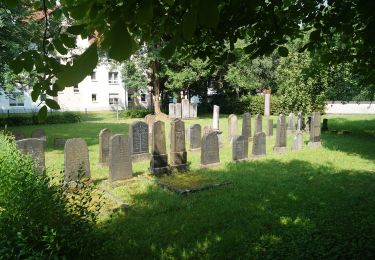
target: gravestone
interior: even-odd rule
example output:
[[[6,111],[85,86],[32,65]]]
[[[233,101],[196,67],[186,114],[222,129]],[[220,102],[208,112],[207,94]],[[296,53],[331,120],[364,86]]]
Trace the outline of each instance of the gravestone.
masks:
[[[265,90],[264,97],[264,116],[270,116],[270,111],[271,95],[270,90],[266,91]]]
[[[148,141],[149,145],[151,145],[152,135],[152,126],[156,119],[156,116],[154,115],[148,114],[150,115],[146,115],[145,120],[145,121],[148,126]],[[133,162],[134,160],[136,158],[133,158]]]
[[[297,150],[302,150],[303,146],[303,134],[301,132],[297,132],[295,136],[294,135],[292,150],[299,151]]]
[[[190,145],[190,151],[195,151],[200,149],[201,147],[201,127],[199,124],[195,124],[189,127],[189,133],[188,137]]]
[[[152,147],[150,165],[150,170],[151,174],[158,175],[160,175],[169,171],[168,162],[168,156],[166,150],[165,130],[165,126],[164,122],[160,121],[157,121],[153,123],[152,140]]]
[[[16,130],[12,130],[12,133],[15,138],[16,141],[21,140],[26,138],[26,137],[23,131],[19,129],[14,129]]]
[[[287,133],[289,134],[293,134],[295,132],[295,128],[294,113],[290,113],[288,117],[288,124]]]
[[[243,114],[242,133],[242,137],[243,135],[245,139],[246,137],[247,139],[251,137],[251,114],[247,112]]]
[[[169,118],[173,119],[174,117],[175,119],[175,104],[173,103],[169,103]]]
[[[44,141],[44,146],[46,149],[47,145],[47,138],[44,130],[39,128],[35,129],[34,129],[31,134],[31,138],[35,138],[40,139],[43,141]]]
[[[320,130],[324,131],[328,131],[329,130],[328,127],[328,120],[329,119],[325,118],[324,117],[322,125],[322,129]]]
[[[231,142],[233,137],[237,135],[237,116],[234,114],[230,114],[228,118],[228,141]]]
[[[213,110],[213,124],[212,126],[213,130],[219,130],[219,117],[220,107],[216,105],[214,105]]]
[[[262,132],[262,116],[261,114],[257,114],[255,117],[255,122],[254,135],[259,132]]]
[[[110,138],[109,155],[108,166],[109,164],[109,181],[113,181],[122,180],[128,179],[132,177],[132,163],[131,140],[129,136],[120,134],[115,134]]]
[[[264,132],[259,132],[261,133],[256,133],[253,138],[252,156],[256,157],[265,156],[266,154],[266,136]]]
[[[54,140],[54,147],[57,148],[62,148],[64,147],[67,140],[65,138],[59,137],[55,137]]]
[[[321,145],[320,138],[321,130],[320,117],[320,113],[318,112],[313,112],[312,114],[310,128],[310,140],[308,144],[311,147],[320,147]]]
[[[220,164],[219,151],[219,141],[218,136],[216,131],[212,131],[208,133],[203,135],[202,139],[201,148],[201,165],[204,167],[214,166]]]
[[[17,148],[24,154],[30,155],[36,163],[36,169],[37,173],[41,173],[44,171],[45,167],[45,162],[44,145],[44,141],[40,139],[36,138],[27,138],[29,139],[24,139],[16,141]]]
[[[179,171],[186,171],[187,169],[187,155],[185,143],[185,126],[184,122],[179,119],[176,119],[171,122],[171,129],[170,152],[170,164],[172,169],[175,169]]]
[[[303,131],[305,126],[304,123],[304,114],[301,112],[298,113],[297,124],[297,131]]]
[[[187,99],[182,99],[181,103],[182,105],[182,118],[186,119],[189,118],[190,114],[189,109],[190,111],[190,107],[189,100]]]
[[[193,103],[193,108],[192,106],[193,110],[193,117],[196,118],[197,118],[197,110],[198,104],[194,103]]]
[[[207,134],[210,132],[214,130],[210,127],[212,126],[204,126],[204,132],[202,133]]]
[[[273,149],[274,151],[278,153],[287,152],[287,134],[286,127],[285,116],[282,114],[280,114],[278,118],[277,124],[276,135],[276,143]]]
[[[267,122],[268,122],[266,135],[269,136],[273,136],[273,121],[272,119],[268,119]]]
[[[137,121],[132,123],[131,123],[129,127],[129,134],[131,141],[131,145],[132,161],[135,162],[146,160],[150,160],[149,147],[148,149],[149,143],[149,125],[141,121]]]
[[[110,143],[110,139],[112,135],[112,131],[110,129],[104,128],[106,129],[102,129],[99,134],[99,166],[106,166],[108,165],[109,151]]]
[[[175,118],[181,118],[182,116],[182,108],[181,103],[176,103],[175,106]]]
[[[241,136],[240,136],[237,135],[233,137],[232,144],[232,160],[235,161],[240,161],[247,160],[248,158],[248,138],[245,137],[241,135]]]
[[[192,103],[189,103],[189,118],[194,118],[194,108]]]
[[[311,116],[309,116],[306,123],[305,130],[306,132],[310,132],[311,126]]]
[[[90,177],[90,168],[89,155],[88,148],[86,143],[83,139],[79,138],[74,138],[72,139],[68,139],[65,144],[64,155],[64,178],[65,182],[76,181],[81,177]]]

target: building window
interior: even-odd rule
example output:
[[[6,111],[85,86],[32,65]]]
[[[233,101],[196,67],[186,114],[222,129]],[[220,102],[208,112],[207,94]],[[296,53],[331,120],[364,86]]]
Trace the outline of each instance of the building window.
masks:
[[[78,85],[74,85],[74,90],[73,88],[74,93],[79,93],[79,90]]]
[[[108,80],[109,84],[118,84],[118,72],[109,72],[108,75]]]
[[[46,99],[46,94],[44,93],[42,93],[40,97],[41,102],[42,101],[45,101]]]
[[[119,94],[117,93],[110,93],[109,96],[109,104],[111,105],[118,104]]]
[[[146,94],[143,94],[142,92],[141,97],[141,102],[145,102],[146,100]]]
[[[97,94],[92,94],[92,102],[97,102]]]
[[[24,106],[24,97],[23,93],[17,92],[16,93],[12,93],[9,97],[9,106]]]
[[[96,71],[93,71],[91,74],[91,81],[96,81]]]
[[[132,102],[133,100],[133,94],[129,93],[128,94],[128,102]]]

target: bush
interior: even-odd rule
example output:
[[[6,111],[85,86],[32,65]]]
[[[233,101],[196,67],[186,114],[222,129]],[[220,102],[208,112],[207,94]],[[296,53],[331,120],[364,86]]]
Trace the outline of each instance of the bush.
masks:
[[[264,114],[264,96],[260,96],[259,95],[255,96],[244,96],[240,98],[241,105],[243,112],[249,112],[254,115],[259,113],[260,114]],[[271,109],[271,115],[277,115],[281,113],[285,113],[284,109],[283,109],[280,97],[273,95],[271,95],[271,105],[270,103]]]
[[[144,118],[147,114],[151,114],[153,112],[149,109],[134,109],[130,110],[125,110],[121,111],[119,115],[124,118]]]
[[[13,258],[30,259],[49,258],[90,258],[94,257],[100,245],[94,229],[101,203],[92,203],[93,187],[81,182],[82,188],[70,194],[62,185],[56,185],[47,177],[46,173],[40,174],[35,174],[35,164],[31,158],[20,153],[17,149],[13,140],[0,133],[0,187],[0,256],[6,259]]]
[[[52,114],[48,115],[44,122],[40,123],[39,123],[36,115],[28,116],[12,116],[5,118],[0,119],[0,127],[4,127],[5,125],[12,126],[38,125],[39,124],[54,124],[73,123],[77,123],[81,121],[80,117],[78,114],[70,112],[62,112],[64,113],[60,113]]]

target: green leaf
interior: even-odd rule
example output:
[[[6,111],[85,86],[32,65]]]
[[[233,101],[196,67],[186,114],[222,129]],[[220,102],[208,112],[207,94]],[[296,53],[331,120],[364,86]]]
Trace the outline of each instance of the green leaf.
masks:
[[[15,74],[19,74],[23,69],[24,65],[24,62],[18,58],[14,59],[9,63],[10,68],[12,69]]]
[[[174,40],[170,41],[161,51],[160,54],[163,58],[168,59],[172,56],[175,51],[176,47],[176,42],[177,44],[176,40]]]
[[[113,26],[113,28],[108,33],[105,38],[105,45],[109,46],[108,54],[110,58],[114,59],[121,62],[129,58],[132,52],[132,49],[134,49],[134,41],[131,37],[127,29],[123,24],[118,23]]]
[[[71,37],[66,34],[61,34],[60,37],[61,40],[64,45],[69,48],[73,48],[76,47],[76,39],[75,37]]]
[[[219,13],[216,1],[212,0],[202,0],[200,1],[199,10],[199,15],[198,13],[199,18],[199,22],[203,27],[207,27],[216,28],[219,20]]]
[[[320,30],[314,30],[316,31],[312,31],[310,34],[310,41],[318,41],[320,38]]]
[[[287,48],[283,46],[279,46],[278,49],[278,54],[282,57],[287,57],[289,52]]]
[[[52,42],[55,48],[60,54],[65,55],[67,54],[67,50],[63,45],[62,41],[61,40],[56,38],[56,40],[55,38]]]
[[[92,73],[96,66],[98,62],[97,44],[93,43],[87,50],[75,59],[72,66],[68,65],[63,67],[63,69],[57,74],[57,78],[56,84],[60,87],[58,88],[64,89],[65,87],[69,87],[79,83],[88,75]]]
[[[42,106],[38,112],[37,116],[38,120],[41,124],[42,121],[43,123],[45,119],[46,119],[47,115],[47,108],[44,104],[44,106]]]
[[[7,6],[12,8],[15,7],[19,2],[20,1],[13,0],[4,0],[6,6],[7,4]]]
[[[41,92],[41,86],[36,84],[36,85],[33,86],[33,89],[31,93],[31,97],[33,102],[36,102]]]
[[[151,21],[153,17],[153,9],[152,0],[142,0],[144,1],[140,1],[136,15],[136,22],[140,24],[145,24]]]
[[[194,11],[190,11],[184,15],[182,23],[183,35],[186,40],[190,40],[193,36],[196,28],[196,24],[197,20],[196,14]]]
[[[52,99],[46,99],[45,102],[49,108],[50,107],[52,109],[57,110],[61,109],[60,108],[59,104],[54,100]]]
[[[70,14],[74,19],[79,20],[83,19],[87,14],[89,9],[90,9],[92,3],[89,1],[84,2],[82,1],[78,1],[83,3],[77,5],[73,8],[70,9]]]
[[[86,26],[86,24],[77,24],[79,25],[75,25],[68,27],[66,31],[71,34],[76,35],[77,35],[81,34],[84,30]]]
[[[27,53],[25,56],[24,65],[24,69],[29,72],[33,69],[34,65],[34,63],[32,57],[30,53]]]

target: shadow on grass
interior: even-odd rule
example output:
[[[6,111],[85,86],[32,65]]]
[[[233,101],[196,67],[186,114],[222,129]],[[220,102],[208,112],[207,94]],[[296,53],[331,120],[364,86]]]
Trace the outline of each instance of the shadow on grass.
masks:
[[[159,258],[281,258],[297,259],[312,258],[344,258],[369,259],[375,257],[375,175],[370,172],[339,171],[332,167],[313,165],[303,161],[295,160],[285,163],[274,160],[261,160],[228,165],[226,169],[213,171],[201,170],[197,174],[212,175],[225,181],[231,181],[233,185],[193,194],[182,196],[161,189],[156,186],[151,186],[144,192],[133,195],[134,204],[126,216],[118,215],[101,226],[101,231],[108,240],[102,258],[130,259]]]

